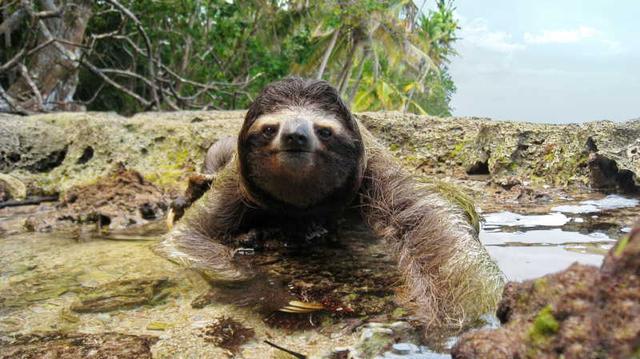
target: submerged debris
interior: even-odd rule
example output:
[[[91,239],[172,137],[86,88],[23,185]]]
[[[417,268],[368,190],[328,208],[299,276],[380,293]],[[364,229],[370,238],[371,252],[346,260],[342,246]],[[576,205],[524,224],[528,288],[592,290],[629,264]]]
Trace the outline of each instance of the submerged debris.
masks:
[[[164,300],[169,293],[167,289],[174,285],[169,280],[165,278],[159,279],[136,279],[111,282],[95,288],[85,290],[85,293],[81,294],[79,301],[71,305],[71,310],[81,313],[98,312],[105,312],[122,309],[127,309],[143,305],[151,305],[156,304]]]
[[[224,316],[215,319],[212,323],[203,328],[201,335],[205,341],[212,343],[216,346],[222,348],[235,352],[245,343],[254,338],[255,334],[254,330],[246,327],[240,323],[229,317]]]
[[[158,339],[151,336],[139,336],[114,333],[92,334],[73,333],[73,334],[59,333],[23,335],[9,338],[4,337],[0,338],[0,358],[20,358],[24,359],[49,358],[67,358],[71,359],[92,358],[102,359],[113,358],[152,358],[150,348]]]
[[[400,277],[395,265],[385,252],[381,242],[368,231],[365,226],[351,223],[343,223],[345,229],[348,225],[350,230],[345,230],[340,234],[341,244],[320,244],[308,247],[304,253],[291,253],[278,241],[264,243],[268,250],[263,252],[257,251],[250,259],[255,269],[269,275],[236,287],[224,287],[216,284],[211,291],[196,298],[192,303],[193,308],[201,308],[213,302],[221,302],[253,307],[266,314],[265,321],[270,326],[287,329],[304,329],[334,322],[332,318],[376,316],[384,315],[397,320],[410,312],[402,310],[396,301],[395,293]]]

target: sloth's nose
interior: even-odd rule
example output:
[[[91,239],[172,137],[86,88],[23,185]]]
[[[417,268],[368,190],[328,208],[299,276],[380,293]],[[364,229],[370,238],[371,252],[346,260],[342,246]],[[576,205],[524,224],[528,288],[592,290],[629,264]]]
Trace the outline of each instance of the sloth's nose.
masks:
[[[296,127],[282,134],[284,140],[285,146],[290,149],[303,149],[307,147],[309,143],[309,134],[307,130],[304,126],[296,126]]]

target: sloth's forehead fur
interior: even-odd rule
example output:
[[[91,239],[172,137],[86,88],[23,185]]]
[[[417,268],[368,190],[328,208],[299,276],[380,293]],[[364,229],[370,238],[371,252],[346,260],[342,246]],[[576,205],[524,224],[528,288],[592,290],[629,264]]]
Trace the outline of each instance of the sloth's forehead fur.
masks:
[[[345,130],[342,121],[334,114],[317,108],[297,106],[291,106],[269,113],[264,114],[256,119],[249,129],[249,133],[258,132],[265,126],[270,125],[276,126],[291,120],[299,120],[308,121],[315,126],[321,127],[330,128],[337,134]]]

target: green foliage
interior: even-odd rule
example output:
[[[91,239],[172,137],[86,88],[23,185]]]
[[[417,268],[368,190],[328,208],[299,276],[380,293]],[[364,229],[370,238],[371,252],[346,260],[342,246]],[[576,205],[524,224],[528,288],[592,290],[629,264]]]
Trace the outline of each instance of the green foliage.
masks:
[[[307,77],[317,77],[323,58],[328,55],[328,61],[320,76],[339,88],[343,96],[355,110],[396,110],[443,115],[450,115],[450,102],[455,86],[445,67],[455,52],[452,48],[458,27],[451,2],[437,0],[437,10],[422,15],[411,0],[367,0],[311,2],[300,0],[193,0],[176,2],[168,0],[130,0],[123,2],[138,18],[151,40],[153,57],[183,78],[202,83],[215,83],[215,88],[203,94],[199,87],[185,82],[170,84],[186,101],[174,104],[181,108],[198,108],[231,109],[246,108],[263,86],[270,82],[292,74]],[[95,1],[95,13],[88,26],[86,39],[122,28],[121,34],[127,34],[128,40],[122,37],[97,39],[94,50],[86,55],[91,62],[102,68],[114,68],[147,75],[153,70],[145,56],[145,43],[134,22],[122,17],[103,1]],[[111,86],[103,86],[99,78],[85,69],[80,74],[81,79],[76,98],[89,101],[100,90],[89,110],[108,110],[128,114],[145,110],[136,100]],[[118,83],[135,93],[149,99],[149,87],[142,79],[113,75]]]

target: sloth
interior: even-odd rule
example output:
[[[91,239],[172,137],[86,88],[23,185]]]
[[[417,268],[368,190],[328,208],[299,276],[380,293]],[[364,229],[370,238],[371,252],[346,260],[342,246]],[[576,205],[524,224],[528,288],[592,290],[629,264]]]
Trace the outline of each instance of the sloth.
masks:
[[[288,78],[266,86],[249,108],[237,140],[225,139],[211,147],[205,161],[205,170],[215,176],[212,188],[185,213],[184,217],[166,236],[158,250],[168,258],[200,271],[213,283],[242,283],[256,277],[256,271],[241,253],[248,243],[254,243],[271,229],[278,228],[288,246],[312,246],[322,238],[335,238],[338,221],[349,211],[354,211],[385,244],[396,262],[403,281],[397,290],[400,300],[409,305],[426,324],[459,324],[485,313],[496,304],[504,277],[478,240],[478,233],[462,210],[411,176],[352,114],[335,89],[325,81]]]

